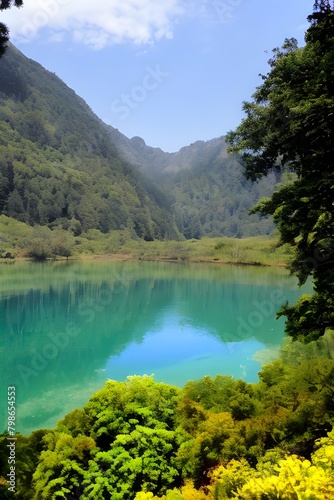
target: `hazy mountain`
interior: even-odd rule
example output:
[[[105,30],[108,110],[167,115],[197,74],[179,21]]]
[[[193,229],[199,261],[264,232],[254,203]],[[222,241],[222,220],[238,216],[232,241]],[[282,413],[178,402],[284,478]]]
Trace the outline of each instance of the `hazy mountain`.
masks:
[[[221,158],[228,158],[227,146],[223,137],[213,139],[209,141],[198,141],[188,146],[181,148],[178,152],[172,153],[165,152],[161,149],[148,146],[142,138],[138,137],[128,138],[116,129],[110,127],[109,130],[113,142],[123,157],[133,164],[138,166],[140,170],[153,180],[161,180],[162,174],[173,174],[185,169],[190,169],[200,164],[206,165],[219,156]]]
[[[223,235],[237,237],[251,236],[270,233],[274,227],[271,217],[263,218],[257,215],[249,215],[249,210],[261,197],[270,196],[275,188],[280,177],[273,173],[254,183],[245,179],[243,172],[243,167],[239,158],[227,154],[227,145],[223,136],[209,141],[198,141],[173,153],[167,153],[158,148],[147,146],[142,138],[136,137],[129,139],[111,126],[109,130],[113,141],[122,156],[126,158],[134,164],[152,180],[158,182],[160,187],[171,200],[173,213],[179,230],[188,238],[204,236],[218,236]]]

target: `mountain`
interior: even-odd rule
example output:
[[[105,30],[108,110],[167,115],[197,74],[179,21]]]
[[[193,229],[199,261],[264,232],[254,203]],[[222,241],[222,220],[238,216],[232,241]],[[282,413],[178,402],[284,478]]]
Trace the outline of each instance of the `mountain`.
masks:
[[[106,232],[111,230],[129,228],[133,234],[149,240],[156,238],[174,238],[178,236],[171,212],[169,199],[159,190],[157,186],[122,157],[113,143],[108,128],[92,111],[86,103],[69,88],[54,74],[46,70],[42,66],[26,57],[11,44],[0,62],[0,212],[32,225],[46,225],[52,228],[70,229],[76,235],[93,228]]]
[[[167,153],[158,148],[153,148],[146,145],[143,139],[136,137],[129,139],[117,130],[110,127],[109,132],[113,142],[122,156],[135,165],[153,181],[159,183],[159,187],[171,200],[173,214],[180,232],[187,238],[198,238],[202,236],[216,237],[221,235],[235,237],[244,237],[270,233],[275,228],[271,217],[263,218],[256,214],[250,215],[249,211],[260,198],[271,196],[280,179],[278,173],[272,172],[265,177],[255,182],[246,179],[243,172],[243,166],[240,158],[227,154],[227,145],[223,136],[209,141],[197,141],[175,153]]]
[[[270,233],[274,226],[271,219],[248,214],[249,210],[261,197],[271,195],[279,179],[274,172],[260,181],[252,182],[245,179],[240,158],[227,154],[227,146],[223,136],[209,141],[198,141],[171,154],[149,146],[139,137],[128,138],[116,129],[103,123],[80,97],[55,75],[25,56],[11,44],[0,62],[0,212],[30,225],[69,230],[75,237],[94,228],[106,233],[112,230],[128,229],[133,237],[138,236],[145,239],[198,238],[202,236],[224,236],[241,237]]]
[[[202,164],[206,165],[213,161],[217,156],[224,158],[228,158],[227,145],[223,137],[213,139],[209,141],[198,141],[188,146],[183,147],[177,153],[168,153],[159,148],[154,148],[147,145],[143,139],[137,136],[129,139],[116,129],[109,127],[109,132],[113,142],[123,157],[136,166],[151,179],[160,182],[162,178],[165,174],[173,174],[185,169],[190,169],[198,164]]]

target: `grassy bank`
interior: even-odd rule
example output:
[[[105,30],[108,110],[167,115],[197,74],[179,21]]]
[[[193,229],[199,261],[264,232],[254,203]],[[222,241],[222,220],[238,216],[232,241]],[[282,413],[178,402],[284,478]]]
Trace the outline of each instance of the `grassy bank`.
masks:
[[[291,250],[285,247],[277,247],[278,241],[276,238],[262,237],[253,237],[244,239],[228,238],[203,238],[199,240],[173,241],[169,241],[163,242],[159,241],[147,242],[138,240],[129,242],[122,247],[123,254],[130,255],[139,260],[160,260],[186,262],[210,262],[236,264],[265,265],[286,265],[289,261],[291,257]]]
[[[31,258],[36,260],[68,258],[72,259],[85,258],[107,258],[117,260],[156,260],[180,262],[206,262],[259,265],[287,265],[291,257],[291,249],[285,246],[278,248],[278,238],[261,236],[242,239],[221,237],[217,238],[207,238],[178,241],[145,241],[131,234],[130,230],[114,231],[104,234],[99,231],[92,229],[78,236],[58,228],[51,230],[46,227],[32,227],[20,222],[1,215],[0,220],[0,262],[13,262],[13,259]]]

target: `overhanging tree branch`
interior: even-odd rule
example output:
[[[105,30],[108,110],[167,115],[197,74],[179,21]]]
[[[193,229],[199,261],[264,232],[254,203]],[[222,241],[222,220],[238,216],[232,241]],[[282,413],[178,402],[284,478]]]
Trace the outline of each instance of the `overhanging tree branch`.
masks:
[[[3,55],[6,50],[8,42],[9,42],[9,30],[7,26],[3,23],[0,22],[0,57]],[[13,6],[18,7],[22,7],[23,3],[23,0],[0,0],[0,11],[3,11],[8,9],[12,7]]]

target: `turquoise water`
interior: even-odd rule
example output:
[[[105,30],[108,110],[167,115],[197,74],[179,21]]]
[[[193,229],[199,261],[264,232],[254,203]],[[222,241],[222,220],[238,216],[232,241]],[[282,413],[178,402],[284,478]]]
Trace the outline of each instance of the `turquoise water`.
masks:
[[[0,267],[0,289],[1,411],[1,432],[5,429],[6,392],[8,386],[15,386],[17,394],[17,430],[25,434],[37,428],[54,426],[57,421],[74,408],[82,406],[95,391],[102,387],[106,379],[123,380],[129,375],[154,374],[155,380],[182,386],[187,380],[224,373],[255,383],[261,365],[276,356],[283,339],[284,320],[275,320],[275,311],[288,300],[294,302],[302,293],[285,269],[194,264],[94,262],[36,264],[26,263]]]

